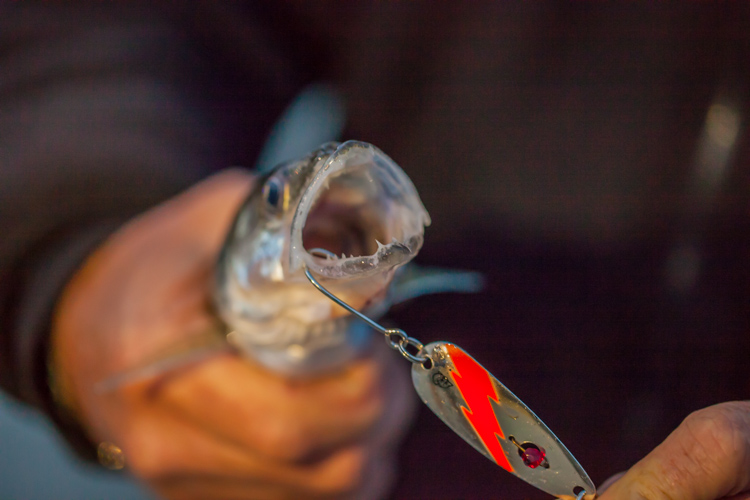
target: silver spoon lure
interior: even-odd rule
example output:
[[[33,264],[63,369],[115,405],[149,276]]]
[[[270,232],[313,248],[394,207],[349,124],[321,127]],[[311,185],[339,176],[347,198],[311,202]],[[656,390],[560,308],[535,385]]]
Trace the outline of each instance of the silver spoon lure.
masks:
[[[449,427],[479,452],[507,471],[539,489],[559,498],[569,500],[590,500],[596,497],[596,488],[586,472],[565,446],[535,414],[505,386],[464,350],[453,343],[441,341],[423,345],[400,329],[384,327],[347,304],[321,285],[306,267],[305,276],[320,292],[385,336],[386,342],[412,363],[412,383],[422,401]],[[309,251],[324,255],[330,253],[322,248]]]

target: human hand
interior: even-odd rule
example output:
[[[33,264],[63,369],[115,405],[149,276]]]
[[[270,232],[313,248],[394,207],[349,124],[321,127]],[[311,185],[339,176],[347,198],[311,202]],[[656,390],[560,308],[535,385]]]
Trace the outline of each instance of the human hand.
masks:
[[[113,442],[123,450],[128,469],[162,496],[175,499],[268,498],[378,498],[388,491],[393,475],[395,449],[415,408],[406,367],[381,343],[376,341],[371,354],[334,373],[307,380],[289,380],[227,352],[149,380],[139,381],[105,393],[94,389],[101,381],[133,366],[189,335],[210,328],[214,320],[208,310],[212,271],[221,244],[237,209],[252,184],[250,175],[232,170],[213,177],[134,220],[110,237],[87,261],[70,282],[61,297],[53,325],[52,340],[55,370],[64,402],[71,407],[94,441]]]
[[[604,485],[605,489],[599,500],[635,499],[640,500],[750,500],[750,402],[730,402],[713,406],[693,413],[661,444],[623,475],[610,479]]]

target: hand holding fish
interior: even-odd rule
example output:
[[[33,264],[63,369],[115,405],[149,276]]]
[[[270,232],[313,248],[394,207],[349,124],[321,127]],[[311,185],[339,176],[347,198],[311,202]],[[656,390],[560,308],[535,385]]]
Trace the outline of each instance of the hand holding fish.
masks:
[[[413,396],[408,385],[408,367],[380,341],[353,362],[324,375],[302,379],[288,379],[225,350],[192,364],[103,392],[94,389],[105,378],[141,363],[152,354],[213,327],[215,319],[209,311],[215,262],[232,217],[254,181],[248,175],[233,170],[216,176],[130,222],[110,238],[89,258],[64,291],[57,309],[52,338],[56,371],[62,399],[84,426],[92,440],[116,443],[125,453],[127,468],[166,498],[186,498],[375,498],[383,495],[389,486],[394,464],[392,456],[413,411]]]

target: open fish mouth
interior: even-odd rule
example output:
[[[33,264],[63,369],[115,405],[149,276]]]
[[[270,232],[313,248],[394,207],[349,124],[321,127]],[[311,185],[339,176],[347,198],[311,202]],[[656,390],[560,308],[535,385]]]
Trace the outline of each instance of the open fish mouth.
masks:
[[[302,193],[292,221],[289,263],[291,272],[305,266],[317,274],[330,279],[362,278],[373,274],[386,272],[411,260],[421,248],[425,226],[430,224],[430,219],[410,179],[388,156],[371,144],[355,141],[349,141],[340,145],[323,163]]]

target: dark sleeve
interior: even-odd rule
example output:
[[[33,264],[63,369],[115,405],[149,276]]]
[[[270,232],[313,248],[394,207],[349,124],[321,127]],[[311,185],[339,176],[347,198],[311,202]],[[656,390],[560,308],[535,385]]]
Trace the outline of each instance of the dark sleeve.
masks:
[[[225,12],[202,15],[198,12],[170,11],[147,4],[95,2],[89,4],[5,2],[0,8],[0,386],[12,395],[47,412],[53,411],[47,386],[46,355],[50,319],[58,293],[90,251],[123,222],[193,184],[213,170],[233,164],[251,164],[270,125],[299,83],[272,52],[273,43],[249,21],[240,29],[246,49],[237,48],[227,37],[239,20],[232,14],[228,30],[221,26]],[[260,46],[263,58],[277,62],[267,78],[258,71],[252,54]],[[265,43],[251,43],[256,37]]]

